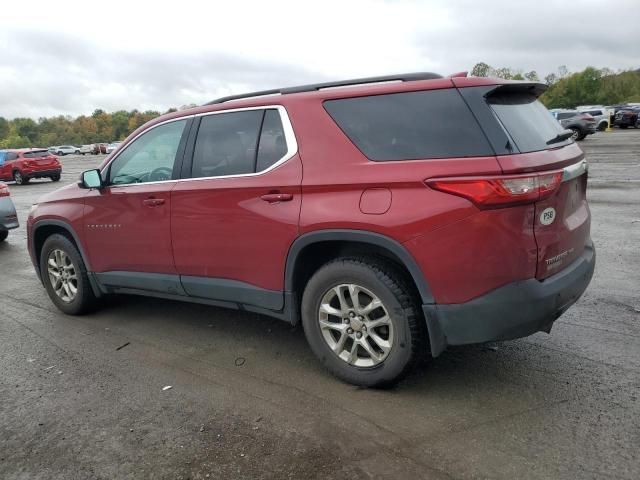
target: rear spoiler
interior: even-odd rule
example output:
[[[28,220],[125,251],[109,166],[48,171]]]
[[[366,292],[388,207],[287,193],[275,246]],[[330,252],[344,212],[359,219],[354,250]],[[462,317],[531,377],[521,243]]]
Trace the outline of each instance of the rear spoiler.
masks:
[[[494,86],[496,87],[485,93],[485,97],[488,97],[496,95],[512,93],[524,93],[533,95],[537,98],[548,89],[548,85],[537,82],[518,82],[508,83]]]

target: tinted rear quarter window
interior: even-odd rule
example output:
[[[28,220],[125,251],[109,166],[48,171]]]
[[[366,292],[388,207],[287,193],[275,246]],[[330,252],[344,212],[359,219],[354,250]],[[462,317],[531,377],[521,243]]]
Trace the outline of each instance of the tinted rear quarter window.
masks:
[[[287,152],[287,148],[284,131],[280,117],[280,115],[277,110],[270,109],[265,112],[259,143],[257,158],[256,171],[259,172],[270,167],[282,158]]]
[[[456,89],[442,89],[330,100],[323,102],[327,112],[355,145],[370,159],[376,161],[389,161],[454,157],[486,156],[494,154],[479,125]]]

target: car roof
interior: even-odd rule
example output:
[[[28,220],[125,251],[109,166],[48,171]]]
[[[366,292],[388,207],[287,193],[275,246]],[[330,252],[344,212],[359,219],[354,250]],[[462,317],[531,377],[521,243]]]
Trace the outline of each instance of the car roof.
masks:
[[[10,152],[18,153],[34,151],[47,150],[47,148],[33,147],[29,148],[25,148],[11,149],[6,149],[3,151]]]
[[[537,82],[519,81],[488,77],[467,77],[465,72],[446,77],[428,72],[392,75],[383,77],[371,77],[363,79],[349,80],[262,91],[234,97],[228,100],[224,97],[204,105],[162,115],[151,120],[137,129],[130,137],[154,125],[171,120],[218,111],[245,108],[271,106],[276,105],[286,107],[291,104],[311,99],[326,100],[416,91],[432,89],[459,88],[477,86],[492,86],[511,85],[526,86],[531,88],[538,95],[548,87],[544,83]],[[352,83],[359,80],[367,83]]]

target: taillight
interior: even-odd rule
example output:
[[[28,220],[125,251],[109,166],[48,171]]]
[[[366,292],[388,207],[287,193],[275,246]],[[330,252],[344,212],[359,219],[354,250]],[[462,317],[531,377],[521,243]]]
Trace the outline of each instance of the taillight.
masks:
[[[586,113],[582,113],[580,116],[584,119],[589,120],[594,120],[594,117],[590,114]]]
[[[6,184],[2,183],[0,183],[0,197],[10,196],[10,192],[8,187]]]
[[[535,202],[551,195],[558,187],[562,180],[562,172],[553,172],[551,173],[519,175],[520,176],[469,178],[462,177],[427,180],[427,185],[436,190],[467,198],[481,208],[492,208],[510,205]]]

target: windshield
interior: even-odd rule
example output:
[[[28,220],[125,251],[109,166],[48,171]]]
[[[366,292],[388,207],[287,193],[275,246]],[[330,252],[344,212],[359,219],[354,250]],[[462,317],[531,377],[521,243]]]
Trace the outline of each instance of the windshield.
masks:
[[[542,150],[549,148],[549,142],[565,131],[549,111],[534,95],[523,93],[505,93],[491,96],[488,99],[490,106],[512,139],[519,151],[524,153]],[[553,147],[562,146],[572,142],[569,138],[562,141],[553,142]]]

